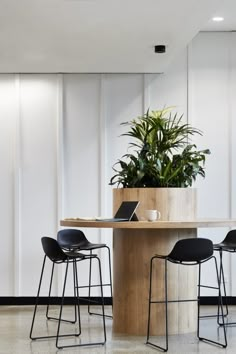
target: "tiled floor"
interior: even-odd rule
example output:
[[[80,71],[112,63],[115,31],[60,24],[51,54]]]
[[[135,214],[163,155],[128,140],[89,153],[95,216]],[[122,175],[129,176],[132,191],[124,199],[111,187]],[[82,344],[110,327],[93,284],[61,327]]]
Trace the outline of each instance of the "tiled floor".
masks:
[[[160,352],[145,345],[145,337],[138,337],[112,336],[112,319],[106,319],[107,329],[107,342],[105,346],[76,348],[57,350],[54,339],[33,341],[29,340],[29,333],[32,317],[33,307],[29,306],[0,306],[0,354],[27,354],[31,353],[35,354],[58,353],[75,353],[102,354],[109,353],[113,354],[124,353],[158,353]],[[225,354],[236,353],[236,325],[227,329],[228,339],[228,345],[227,349],[223,349],[198,341],[195,333],[184,335],[174,336],[170,336],[169,349],[169,354],[187,354],[194,353],[205,354],[209,353],[220,354]],[[82,310],[82,318],[85,330],[89,328],[86,335],[90,340],[96,340],[101,334],[100,330],[101,326],[101,318],[97,316],[88,316],[85,307]],[[39,313],[36,324],[37,334],[41,334],[45,331],[50,334],[54,333],[57,325],[55,321],[45,321],[45,316],[44,307],[40,307]],[[203,320],[204,329],[211,335],[216,337],[221,332],[215,325],[215,319]],[[230,312],[230,316],[236,318],[236,308],[232,307]],[[65,312],[65,316],[71,315],[71,307],[67,306]],[[68,329],[71,325],[65,324],[63,327],[64,330]],[[211,310],[207,307],[206,310]]]

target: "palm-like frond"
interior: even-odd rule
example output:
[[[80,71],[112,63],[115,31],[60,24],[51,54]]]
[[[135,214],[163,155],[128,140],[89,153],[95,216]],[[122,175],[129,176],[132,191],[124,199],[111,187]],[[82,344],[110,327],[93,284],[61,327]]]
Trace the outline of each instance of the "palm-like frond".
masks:
[[[110,184],[112,185],[116,184],[126,187],[184,187],[191,186],[198,174],[205,178],[204,164],[205,162],[205,155],[210,154],[209,150],[198,151],[195,145],[188,143],[195,134],[203,135],[200,130],[192,127],[186,123],[182,123],[183,115],[172,114],[172,107],[164,108],[166,109],[153,111],[148,110],[144,115],[130,121],[121,124],[129,127],[128,131],[121,135],[130,137],[135,140],[129,143],[130,147],[135,148],[135,151],[131,154],[127,154],[122,157],[125,160],[118,160],[117,164],[113,167],[115,174],[111,179]],[[114,167],[118,164],[119,168]]]

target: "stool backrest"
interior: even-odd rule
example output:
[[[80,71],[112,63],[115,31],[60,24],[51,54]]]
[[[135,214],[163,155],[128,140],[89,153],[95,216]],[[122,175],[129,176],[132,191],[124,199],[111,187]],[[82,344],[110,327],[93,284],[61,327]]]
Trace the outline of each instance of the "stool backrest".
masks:
[[[228,232],[223,242],[225,243],[234,244],[236,245],[236,230],[232,230]]]
[[[68,248],[72,248],[74,244],[75,246],[81,244],[87,242],[87,239],[84,234],[81,230],[73,229],[62,229],[64,230],[60,230],[57,235],[57,239],[61,247]]]
[[[54,262],[63,262],[67,257],[65,253],[62,250],[60,246],[57,241],[57,240],[54,239],[49,237],[42,237],[41,240],[43,249],[46,256]]]
[[[213,254],[213,244],[211,240],[203,238],[191,238],[189,239],[184,239],[177,241],[177,242],[168,256],[169,259],[172,260],[179,262],[197,262],[202,261],[212,256]]]

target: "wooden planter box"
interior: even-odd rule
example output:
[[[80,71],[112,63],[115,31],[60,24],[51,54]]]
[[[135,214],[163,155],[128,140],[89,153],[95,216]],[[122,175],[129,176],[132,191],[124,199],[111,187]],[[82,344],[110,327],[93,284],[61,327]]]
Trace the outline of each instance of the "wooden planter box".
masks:
[[[122,201],[128,200],[139,200],[140,204],[138,208],[136,213],[141,221],[144,216],[144,211],[147,209],[158,209],[161,213],[161,220],[165,221],[174,220],[185,220],[183,221],[194,220],[196,217],[196,189],[190,188],[118,188],[113,190],[113,209],[114,213],[118,208]]]

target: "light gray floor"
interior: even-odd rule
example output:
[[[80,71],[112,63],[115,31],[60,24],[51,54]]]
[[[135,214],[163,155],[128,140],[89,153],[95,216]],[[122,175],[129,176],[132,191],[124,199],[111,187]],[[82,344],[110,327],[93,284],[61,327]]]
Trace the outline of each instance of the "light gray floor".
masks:
[[[32,318],[33,306],[0,306],[0,354],[27,354],[31,353],[35,354],[58,353],[84,353],[93,354],[97,353],[101,354],[108,353],[116,354],[121,353],[158,353],[160,352],[145,345],[145,337],[138,337],[112,336],[112,320],[106,319],[107,333],[107,342],[105,346],[95,347],[71,348],[69,349],[57,350],[53,339],[48,340],[32,341],[29,338],[29,332]],[[228,339],[228,345],[227,349],[223,349],[198,341],[195,333],[184,335],[174,336],[170,336],[169,347],[168,353],[172,354],[188,354],[192,353],[207,354],[207,353],[222,354],[236,353],[236,325],[227,329]],[[83,339],[96,340],[101,334],[100,330],[101,326],[101,318],[97,316],[87,316],[86,307],[82,307],[82,317],[85,333]],[[45,321],[45,307],[40,306],[39,314],[37,318],[36,326],[37,334],[49,333],[54,334],[56,327],[56,321]],[[203,328],[212,337],[219,335],[219,331],[215,324],[215,319],[203,320]],[[72,316],[72,310],[71,306],[66,306],[64,316]],[[230,307],[230,317],[236,319],[236,307]],[[63,330],[74,329],[73,325],[64,324]],[[204,307],[204,311],[212,311],[212,307]],[[56,314],[54,307],[52,311]],[[89,332],[85,330],[89,328]]]

